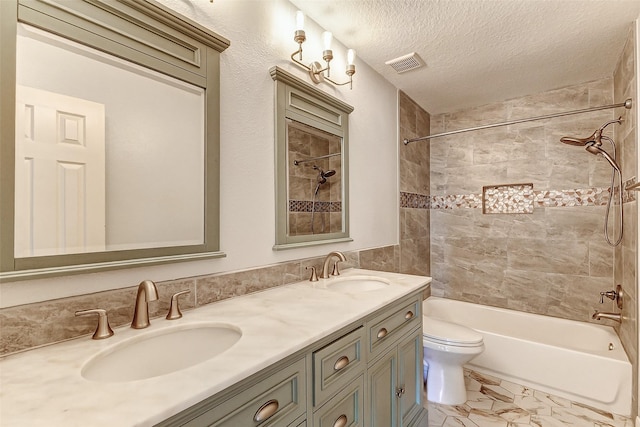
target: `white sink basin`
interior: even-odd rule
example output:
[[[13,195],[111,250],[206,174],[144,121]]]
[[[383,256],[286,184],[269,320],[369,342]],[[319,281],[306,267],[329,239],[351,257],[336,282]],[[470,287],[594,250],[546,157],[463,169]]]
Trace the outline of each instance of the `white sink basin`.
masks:
[[[230,324],[189,324],[166,328],[161,330],[147,332],[141,331],[140,335],[106,349],[101,352],[88,361],[82,369],[81,373],[84,378],[93,381],[108,383],[127,382],[146,379],[167,374],[187,368],[210,359],[231,348],[242,336],[241,330],[231,325]]]
[[[384,288],[391,283],[380,278],[364,277],[357,277],[349,277],[329,279],[330,280],[326,285],[327,289],[345,292],[365,292]]]

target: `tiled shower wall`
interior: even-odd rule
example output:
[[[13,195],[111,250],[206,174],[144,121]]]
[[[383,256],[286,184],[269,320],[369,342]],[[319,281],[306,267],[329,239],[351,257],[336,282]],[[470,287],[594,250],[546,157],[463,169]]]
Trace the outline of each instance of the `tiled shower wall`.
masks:
[[[399,142],[400,206],[400,267],[402,273],[424,275],[430,275],[430,212],[419,202],[428,199],[430,183],[430,171],[429,162],[430,152],[428,143],[413,143],[406,146]],[[400,139],[419,137],[429,134],[430,122],[430,115],[402,92],[399,92],[399,112]],[[408,200],[416,200],[414,204],[407,203]]]
[[[341,155],[341,138],[317,131],[309,132],[302,130],[297,126],[289,124],[288,129],[288,140],[289,202],[289,235],[301,235],[336,232],[342,230],[341,184],[342,180]],[[319,178],[320,171],[313,166],[325,171],[335,171],[334,175],[327,177],[325,183],[320,183]],[[294,160],[303,160],[298,165],[294,165]]]
[[[637,244],[638,200],[624,203],[624,233],[622,243],[615,249],[615,261],[614,270],[615,284],[621,284],[624,292],[624,304],[622,310],[624,321],[616,327],[633,365],[633,373],[634,385],[632,408],[637,409],[638,383],[638,351],[637,274]],[[637,175],[638,168],[637,159],[637,136],[636,110],[638,97],[636,91],[637,61],[635,57],[636,45],[635,28],[632,27],[627,38],[620,60],[616,67],[613,80],[614,98],[614,103],[621,103],[631,97],[635,105],[633,110],[615,109],[615,117],[622,116],[624,120],[623,124],[615,128],[615,140],[619,145],[619,158],[624,180]]]
[[[586,137],[605,122],[613,118],[613,110],[595,112],[466,133],[431,140],[431,252],[432,294],[440,296],[529,312],[589,322],[594,309],[608,310],[610,305],[600,306],[598,292],[612,289],[614,250],[604,241],[603,230],[607,189],[610,184],[611,168],[605,160],[590,154],[581,147],[570,146],[558,142],[561,136]],[[431,134],[476,126],[609,104],[613,102],[613,79],[596,81],[448,114],[431,116]],[[533,184],[534,204],[531,213],[510,213],[482,214],[482,187],[508,184]]]

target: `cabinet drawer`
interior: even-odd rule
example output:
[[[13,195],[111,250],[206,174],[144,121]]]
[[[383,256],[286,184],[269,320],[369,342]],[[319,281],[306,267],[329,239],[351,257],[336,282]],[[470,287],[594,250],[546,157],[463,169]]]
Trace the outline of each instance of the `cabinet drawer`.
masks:
[[[360,376],[347,387],[332,398],[323,406],[315,412],[313,418],[314,420],[313,427],[363,427],[364,403],[363,395],[364,383],[364,376]]]
[[[219,427],[248,427],[287,426],[296,420],[306,412],[306,388],[305,359],[302,359],[278,371],[266,379],[243,391],[212,409],[189,421],[185,426],[194,427],[204,426]]]
[[[422,320],[421,309],[421,302],[418,297],[395,306],[388,311],[378,316],[368,323],[369,351],[373,354],[377,354],[382,351],[390,345],[404,333],[420,325]]]
[[[313,403],[315,407],[320,406],[325,400],[347,384],[353,379],[364,372],[363,352],[364,346],[364,327],[361,327],[317,351],[313,353]]]

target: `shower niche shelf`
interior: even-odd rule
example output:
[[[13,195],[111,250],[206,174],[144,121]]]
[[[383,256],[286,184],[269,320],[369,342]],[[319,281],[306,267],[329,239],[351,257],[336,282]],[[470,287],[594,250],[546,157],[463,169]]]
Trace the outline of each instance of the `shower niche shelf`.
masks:
[[[517,184],[507,184],[484,186],[482,193],[482,204],[483,214],[532,214],[534,209],[534,192],[532,183],[521,183]]]

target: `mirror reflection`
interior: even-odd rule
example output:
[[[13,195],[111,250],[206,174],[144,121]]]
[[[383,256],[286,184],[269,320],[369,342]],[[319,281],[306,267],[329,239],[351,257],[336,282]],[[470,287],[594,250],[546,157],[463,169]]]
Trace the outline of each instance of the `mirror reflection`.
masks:
[[[15,252],[15,258],[49,255],[202,244],[205,240],[205,91],[201,88],[20,23],[17,46]]]
[[[342,138],[287,118],[288,192],[289,205],[288,222],[288,233],[292,236],[335,233],[343,231],[342,212]]]

